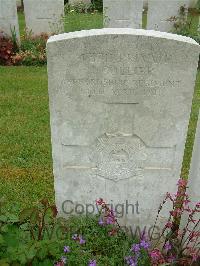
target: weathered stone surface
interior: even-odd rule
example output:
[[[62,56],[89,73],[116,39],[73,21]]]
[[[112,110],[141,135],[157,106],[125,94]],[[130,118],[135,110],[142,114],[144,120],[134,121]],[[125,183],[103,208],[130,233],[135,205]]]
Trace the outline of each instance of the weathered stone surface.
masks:
[[[14,31],[15,29],[16,35],[19,41],[19,27],[18,22],[17,11],[16,0],[0,0],[0,33],[1,31],[5,32],[8,36],[12,36],[12,31]]]
[[[170,32],[174,30],[174,19],[172,18],[179,16],[180,7],[184,6],[186,9],[186,18],[187,16],[187,9],[189,4],[189,0],[149,0],[148,3],[147,24],[147,29],[152,30],[156,30],[166,32]]]
[[[64,31],[63,14],[64,16],[64,0],[24,0],[24,8],[26,24],[27,29],[33,33],[35,35],[43,33],[51,34],[54,33],[60,33]]]
[[[189,179],[189,185],[188,183],[189,189],[189,194],[193,203],[195,203],[200,202],[200,112],[198,121],[197,126],[195,137],[195,142],[194,142],[192,158],[191,163]]]
[[[167,191],[175,192],[177,183],[180,173],[195,80],[199,50],[199,45],[193,40],[189,38],[160,32],[129,29],[102,29],[76,32],[51,37],[47,45],[50,111],[51,117],[52,149],[54,167],[56,202],[60,216],[65,214],[66,210],[76,207],[72,204],[94,204],[96,198],[104,198],[107,202],[115,204],[135,204],[134,214],[130,205],[126,215],[126,206],[121,220],[122,224],[130,225],[149,226],[153,224],[159,205]],[[165,210],[159,221],[163,221],[168,214]],[[73,203],[65,202],[70,199]]]
[[[189,7],[191,8],[195,8],[198,0],[189,0]],[[144,0],[144,7],[146,8],[148,5],[149,0]],[[166,0],[166,1],[167,1],[168,0]]]
[[[196,204],[200,202],[200,111],[199,113],[199,117],[197,125],[194,144],[193,149],[192,158],[190,167],[190,171],[188,185],[187,193],[191,202],[189,203],[189,207],[194,209]],[[186,226],[192,231],[200,232],[200,224],[196,225],[190,222],[188,226],[188,221],[189,215],[186,211],[182,217],[181,224],[182,228]],[[197,213],[193,215],[193,218],[197,223],[200,218],[200,213],[197,212]],[[198,242],[196,244],[200,249],[200,243]],[[185,236],[185,240],[188,236],[188,231]]]
[[[143,0],[123,0],[125,1],[117,0],[103,0],[104,18],[104,27],[109,28],[142,28],[142,20],[143,4]]]

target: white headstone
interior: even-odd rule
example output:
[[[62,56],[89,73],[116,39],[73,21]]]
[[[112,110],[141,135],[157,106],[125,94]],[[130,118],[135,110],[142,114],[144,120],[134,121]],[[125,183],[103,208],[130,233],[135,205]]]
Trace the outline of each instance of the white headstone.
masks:
[[[195,8],[198,0],[189,0],[189,7],[191,8]],[[144,0],[144,7],[147,7],[148,5],[149,0]],[[166,0],[166,1],[167,1],[168,0]]]
[[[64,31],[63,14],[64,16],[64,0],[24,0],[24,8],[26,24],[27,30],[32,32],[34,35],[38,35],[42,33],[52,34],[55,33],[60,33]]]
[[[128,29],[102,29],[76,32],[54,36],[49,39],[47,45],[49,90],[51,125],[53,163],[55,182],[56,203],[60,215],[64,215],[71,210],[73,215],[81,209],[80,204],[95,204],[95,199],[103,197],[108,203],[119,204],[124,204],[124,212],[120,223],[128,225],[153,225],[158,208],[167,191],[174,193],[177,188],[176,184],[180,174],[190,112],[197,67],[199,45],[192,39],[172,34],[151,31]],[[165,210],[162,221],[169,214]],[[127,204],[133,204],[135,208],[133,212],[133,207]]]
[[[200,111],[199,113],[199,117],[198,119],[196,131],[194,144],[193,149],[192,158],[190,168],[190,172],[189,176],[187,193],[191,202],[188,204],[189,208],[195,209],[195,205],[200,202]],[[190,214],[192,213],[185,212],[181,220],[181,226],[182,228],[187,226],[188,230],[199,232],[200,230],[200,224],[196,224],[200,218],[200,213],[198,212],[194,213],[192,218],[196,221],[194,225],[193,221],[188,224],[189,213]],[[188,238],[190,233],[187,231],[185,238],[186,240]],[[200,242],[198,241],[197,240],[196,244],[200,249]]]
[[[19,29],[17,11],[16,0],[0,0],[0,32],[2,31],[11,37],[12,36],[12,32],[15,32],[16,34],[17,39],[19,40]]]
[[[117,0],[103,0],[104,20],[104,27],[109,28],[142,28],[142,20],[143,4],[143,0],[123,0],[125,1]]]
[[[200,202],[200,112],[195,136],[195,140],[193,148],[193,152],[192,157],[190,170],[189,181],[188,185],[189,187],[188,191],[192,201],[194,203]]]
[[[174,20],[175,16],[177,18],[180,14],[180,8],[184,6],[186,9],[186,18],[187,16],[187,10],[189,2],[189,0],[149,0],[148,3],[147,24],[147,29],[152,30],[156,30],[166,32],[170,32],[174,30]]]

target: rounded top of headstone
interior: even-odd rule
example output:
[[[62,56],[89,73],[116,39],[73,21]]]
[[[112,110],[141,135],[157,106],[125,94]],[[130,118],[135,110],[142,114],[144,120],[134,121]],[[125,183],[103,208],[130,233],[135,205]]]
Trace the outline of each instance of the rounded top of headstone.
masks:
[[[61,34],[52,36],[49,38],[47,43],[50,43],[64,40],[69,39],[74,39],[93,36],[114,35],[124,35],[143,36],[148,37],[161,38],[171,40],[193,44],[199,46],[199,45],[196,41],[189,37],[184,36],[170,33],[162,32],[151,30],[136,29],[124,28],[102,28],[104,29],[100,29],[84,30]]]

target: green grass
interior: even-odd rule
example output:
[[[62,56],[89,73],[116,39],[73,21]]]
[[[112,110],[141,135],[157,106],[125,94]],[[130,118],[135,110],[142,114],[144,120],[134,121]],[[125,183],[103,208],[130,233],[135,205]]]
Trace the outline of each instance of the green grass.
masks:
[[[84,14],[70,13],[72,14],[67,14],[65,17],[65,32],[70,32],[80,30],[96,29],[104,27],[103,26],[103,15],[100,13],[88,14]]]
[[[0,165],[1,169],[0,180],[1,184],[0,189],[0,195],[5,195],[9,202],[20,202],[22,206],[27,206],[31,202],[46,197],[53,201],[54,197],[51,153],[49,119],[47,83],[46,67],[41,68],[33,67],[0,67],[0,74],[1,80],[0,84],[1,98],[1,103],[0,110],[1,114],[0,127],[0,152],[1,156]]]
[[[186,142],[184,155],[182,168],[181,175],[183,177],[188,179],[190,164],[192,154],[192,150],[195,136],[196,128],[198,117],[200,105],[200,71],[199,71],[197,76],[195,89],[193,99],[192,107],[190,116],[190,120],[188,129],[187,140]]]
[[[20,34],[23,35],[24,34],[24,30],[26,26],[25,21],[25,17],[23,12],[18,12],[18,18],[19,26]]]

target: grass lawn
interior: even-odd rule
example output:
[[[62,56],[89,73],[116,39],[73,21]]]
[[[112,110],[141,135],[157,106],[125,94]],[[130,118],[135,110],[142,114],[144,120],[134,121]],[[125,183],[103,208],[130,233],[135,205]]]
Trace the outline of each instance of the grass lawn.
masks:
[[[0,67],[0,75],[1,79],[0,86],[1,101],[0,110],[1,114],[0,127],[0,169],[0,195],[5,195],[9,202],[20,202],[22,206],[26,206],[39,199],[46,197],[52,201],[54,200],[53,183],[51,152],[50,137],[49,118],[48,103],[47,80],[46,67]]]
[[[0,67],[0,75],[1,79],[0,86],[1,101],[0,110],[1,114],[0,127],[0,195],[4,195],[7,199],[9,203],[17,202],[21,204],[22,208],[31,205],[38,200],[47,197],[52,203],[54,199],[53,181],[51,151],[48,102],[47,79],[46,67]],[[182,177],[187,177],[192,150],[200,100],[200,71],[197,78],[189,128],[182,172]],[[65,18],[65,27],[66,31],[70,31],[102,27],[102,14],[96,14],[92,15],[86,14],[72,14]],[[23,13],[19,13],[20,28],[22,33],[25,26]],[[144,16],[143,24],[146,24],[146,16]]]

